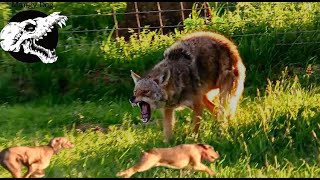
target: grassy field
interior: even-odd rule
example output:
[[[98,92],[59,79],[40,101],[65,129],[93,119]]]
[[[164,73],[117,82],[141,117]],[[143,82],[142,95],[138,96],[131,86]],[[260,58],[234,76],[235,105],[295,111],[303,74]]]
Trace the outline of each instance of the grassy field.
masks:
[[[320,70],[319,47],[320,37],[319,29],[320,23],[320,3],[312,2],[303,3],[247,2],[233,2],[234,7],[227,13],[220,5],[225,3],[211,2],[212,19],[207,23],[193,11],[192,16],[184,19],[185,30],[163,35],[155,31],[142,31],[138,38],[134,32],[127,43],[121,38],[116,43],[109,33],[103,31],[98,34],[84,33],[63,33],[63,31],[90,29],[93,22],[97,25],[96,29],[114,26],[111,18],[104,16],[70,18],[70,24],[59,31],[59,43],[57,49],[58,61],[50,65],[41,63],[27,64],[15,60],[4,51],[0,51],[0,150],[6,147],[21,145],[29,146],[47,144],[50,139],[56,136],[68,136],[75,144],[76,148],[62,151],[52,159],[50,166],[46,170],[46,177],[115,177],[116,173],[132,166],[138,161],[142,151],[157,147],[167,147],[185,143],[206,143],[212,145],[220,153],[221,159],[209,165],[217,173],[217,177],[320,177],[320,147]],[[200,132],[200,136],[197,140],[192,133],[191,120],[192,113],[188,108],[176,113],[176,122],[173,142],[169,144],[163,143],[162,123],[160,111],[154,111],[150,125],[141,124],[139,108],[132,108],[128,101],[133,89],[133,82],[130,76],[131,69],[139,74],[143,74],[162,58],[164,50],[185,34],[196,30],[207,30],[219,32],[232,39],[238,46],[242,58],[247,69],[244,95],[237,111],[236,117],[225,130],[220,129],[221,124],[207,112],[204,113]],[[54,3],[57,11],[80,15],[111,12],[112,7],[124,11],[125,3]],[[157,167],[145,172],[136,174],[132,177],[209,177],[207,174],[186,169],[180,171],[163,167]],[[77,133],[74,126],[85,123],[100,124],[108,131]],[[10,4],[0,3],[0,22],[5,22],[20,9],[10,9]],[[0,167],[0,177],[11,177],[8,172]],[[313,68],[314,73],[305,73],[310,64]],[[102,43],[101,46],[87,46],[81,44]],[[6,24],[0,23],[1,28]]]
[[[0,139],[0,149],[14,145],[35,145],[46,144],[53,136],[68,136],[77,146],[73,149],[62,151],[52,159],[50,166],[46,169],[47,177],[114,177],[118,171],[131,167],[138,161],[142,150],[147,150],[154,147],[167,147],[185,143],[203,142],[213,145],[221,156],[219,161],[208,165],[217,172],[217,177],[319,177],[320,173],[319,139],[320,117],[320,87],[301,87],[299,81],[307,81],[307,77],[294,79],[284,76],[275,82],[269,82],[267,87],[261,92],[257,91],[255,97],[244,96],[239,108],[236,118],[223,133],[219,127],[219,122],[212,118],[208,112],[204,112],[200,137],[196,140],[191,131],[191,112],[188,108],[176,113],[176,127],[174,137],[174,141],[169,144],[163,143],[160,112],[156,111],[153,115],[152,124],[142,125],[139,120],[139,108],[133,108],[126,99],[120,99],[113,102],[75,102],[63,105],[53,105],[43,102],[37,102],[17,105],[3,104],[0,108],[0,122],[1,126]],[[157,166],[146,172],[136,174],[132,177],[208,177],[207,174],[187,169],[180,171]],[[89,131],[82,133],[75,132],[74,125],[83,123],[98,123],[107,128],[107,132],[93,132]],[[0,177],[10,177],[8,172],[1,168]]]

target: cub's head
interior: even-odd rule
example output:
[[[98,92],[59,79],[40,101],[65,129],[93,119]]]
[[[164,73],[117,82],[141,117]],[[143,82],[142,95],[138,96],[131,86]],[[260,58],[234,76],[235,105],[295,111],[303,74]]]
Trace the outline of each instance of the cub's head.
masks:
[[[202,160],[206,160],[210,162],[213,162],[220,158],[220,156],[218,152],[214,150],[215,149],[211,146],[207,144],[197,144],[198,146],[201,150],[201,158]]]
[[[49,146],[53,148],[56,153],[61,150],[64,149],[70,149],[74,147],[74,145],[70,140],[65,137],[56,137],[52,139],[51,139],[49,143]]]
[[[170,72],[169,70],[156,77],[151,77],[151,76],[143,78],[142,78],[138,75],[132,71],[131,72],[131,77],[132,77],[135,84],[133,95],[129,100],[132,105],[138,105],[140,108],[142,121],[145,123],[149,122],[149,121],[151,117],[151,111],[155,109],[163,107],[165,104],[165,93],[163,89],[163,86],[167,84],[169,80],[170,76]]]

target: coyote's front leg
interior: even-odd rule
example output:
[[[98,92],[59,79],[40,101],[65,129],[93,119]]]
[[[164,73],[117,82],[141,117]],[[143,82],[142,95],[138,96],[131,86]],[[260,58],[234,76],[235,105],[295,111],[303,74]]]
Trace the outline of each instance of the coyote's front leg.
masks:
[[[171,108],[164,108],[163,111],[163,128],[164,136],[165,140],[163,141],[168,142],[171,140],[172,136],[172,134],[174,126],[174,110]]]
[[[194,100],[193,109],[193,132],[197,135],[198,135],[199,127],[200,127],[200,123],[202,118],[202,114],[204,109],[204,106],[201,98],[198,98]]]

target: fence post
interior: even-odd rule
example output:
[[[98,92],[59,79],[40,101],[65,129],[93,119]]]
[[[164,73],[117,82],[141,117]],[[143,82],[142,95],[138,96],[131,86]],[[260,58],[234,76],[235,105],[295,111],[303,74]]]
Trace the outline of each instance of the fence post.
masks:
[[[204,2],[204,7],[205,5],[204,9],[205,7],[204,11],[205,15],[205,22],[207,22],[208,20],[208,23],[211,19],[212,15],[210,7],[210,4],[208,2]]]
[[[118,27],[118,23],[116,15],[116,10],[113,9],[113,15],[115,26],[116,34],[116,38],[118,41],[119,36]]]
[[[185,18],[184,15],[184,9],[183,2],[180,2],[181,11],[182,21],[183,23]]]
[[[206,26],[207,23],[207,9],[206,2],[203,2],[202,7],[204,11],[204,22]]]
[[[157,1],[157,5],[159,13],[159,19],[160,25],[161,33],[163,36],[163,24],[162,20],[161,11],[160,3],[158,2]]]
[[[227,6],[226,5],[227,10],[227,14],[229,14],[229,4],[230,3],[226,2]]]
[[[135,13],[136,11],[135,15],[136,13],[136,17],[138,28],[138,40],[139,38],[140,33],[141,25],[140,27],[139,13],[137,2],[134,2],[135,8]]]

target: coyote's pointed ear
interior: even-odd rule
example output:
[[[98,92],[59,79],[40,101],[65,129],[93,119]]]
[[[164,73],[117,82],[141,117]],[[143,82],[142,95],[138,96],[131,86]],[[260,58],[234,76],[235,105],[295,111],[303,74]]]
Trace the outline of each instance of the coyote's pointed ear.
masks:
[[[154,79],[154,81],[158,84],[162,86],[166,85],[169,81],[171,74],[170,70],[166,70],[164,73],[159,76],[159,79]]]
[[[131,76],[135,84],[138,82],[136,81],[138,81],[142,78],[140,76],[135,73],[131,70],[130,69],[131,75]]]

